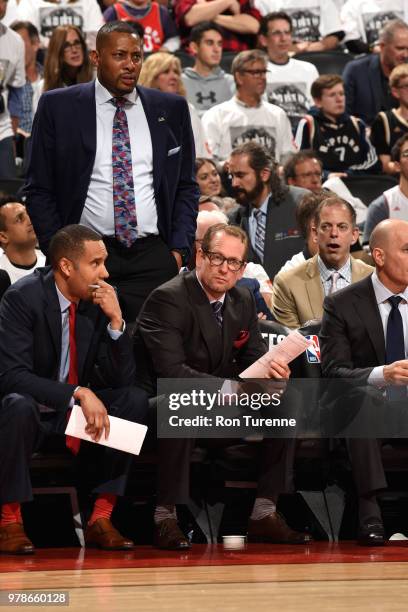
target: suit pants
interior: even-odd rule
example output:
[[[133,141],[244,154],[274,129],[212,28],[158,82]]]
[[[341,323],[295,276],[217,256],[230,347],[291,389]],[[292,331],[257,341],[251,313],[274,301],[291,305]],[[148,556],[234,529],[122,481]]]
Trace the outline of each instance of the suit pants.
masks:
[[[108,253],[106,264],[109,275],[109,281],[117,290],[123,316],[126,322],[134,323],[145,300],[154,289],[178,274],[178,268],[176,260],[160,236],[151,235],[137,240],[130,248],[123,247],[114,237],[103,237]]]
[[[0,505],[5,503],[29,501],[33,499],[29,467],[32,454],[39,449],[45,437],[50,434],[63,434],[66,424],[66,413],[57,415],[50,421],[45,422],[41,415],[39,406],[31,396],[12,393],[3,398],[0,405]],[[126,387],[119,389],[100,390],[96,394],[106,407],[110,415],[136,422],[143,423],[147,420],[148,402],[145,392],[135,387]],[[123,495],[125,491],[132,455],[106,447],[99,447],[101,460],[97,483],[94,489],[94,493],[110,493],[116,495]],[[86,442],[81,442],[82,449]]]
[[[189,493],[190,475],[190,460],[192,451],[196,443],[196,439],[172,439],[158,438],[158,481],[157,504],[162,505],[188,504],[190,499]],[[288,493],[293,491],[293,464],[296,441],[295,439],[272,439],[266,438],[261,442],[258,481],[257,496],[269,498],[276,500],[281,493]]]
[[[381,455],[381,450],[382,440],[370,439],[348,438],[346,442],[351,464],[353,477],[358,496],[373,495],[377,491],[387,488],[387,484],[384,471]]]

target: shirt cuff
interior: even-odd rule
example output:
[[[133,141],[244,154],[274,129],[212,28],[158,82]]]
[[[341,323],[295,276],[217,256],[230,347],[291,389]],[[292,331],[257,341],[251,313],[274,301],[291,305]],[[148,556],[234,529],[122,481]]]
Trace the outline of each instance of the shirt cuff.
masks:
[[[80,388],[79,384],[74,390],[74,393],[70,400],[69,404],[69,408],[71,408],[72,409],[75,404],[75,402],[74,395],[76,391]]]
[[[108,324],[107,329],[108,333],[112,340],[116,340],[119,339],[124,332],[126,328],[126,324],[124,320],[122,322],[122,329],[120,330],[113,330],[110,323]]]
[[[384,377],[384,366],[376,366],[378,367],[374,367],[369,376],[367,381],[369,385],[376,386],[374,387],[380,388],[385,386],[386,385]]]

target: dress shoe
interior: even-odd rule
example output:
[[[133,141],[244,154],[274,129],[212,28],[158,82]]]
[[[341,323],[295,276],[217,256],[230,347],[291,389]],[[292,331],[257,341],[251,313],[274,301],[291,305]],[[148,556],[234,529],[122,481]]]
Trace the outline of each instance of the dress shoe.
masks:
[[[155,525],[155,529],[154,542],[155,546],[161,549],[174,550],[186,550],[191,548],[191,544],[180,529],[175,518],[168,518],[161,521]]]
[[[385,544],[385,537],[383,524],[377,520],[372,522],[368,521],[365,523],[359,526],[358,535],[357,541],[359,545],[368,546],[381,546]]]
[[[87,525],[84,537],[86,546],[99,548],[105,550],[130,550],[134,548],[134,544],[132,540],[124,538],[113,525],[109,519],[105,518],[100,518],[91,525]]]
[[[34,551],[34,547],[32,543],[28,538],[25,533],[23,525],[20,523],[11,523],[0,528],[0,553],[9,554],[19,554],[17,555],[32,554]]]
[[[308,534],[292,530],[287,524],[282,516],[276,512],[258,520],[249,519],[248,530],[248,542],[276,543],[293,544],[307,544],[312,542],[312,537]]]

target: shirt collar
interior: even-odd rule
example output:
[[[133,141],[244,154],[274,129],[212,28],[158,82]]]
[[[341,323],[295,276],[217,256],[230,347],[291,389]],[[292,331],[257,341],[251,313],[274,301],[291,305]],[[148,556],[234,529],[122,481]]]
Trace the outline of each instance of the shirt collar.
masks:
[[[396,295],[392,291],[385,286],[379,279],[376,270],[372,275],[372,282],[375,294],[377,305],[381,304],[387,301],[390,296]],[[404,291],[397,294],[401,296],[407,303],[408,301],[408,287],[406,287]]]
[[[209,303],[212,304],[219,301],[220,302],[223,304],[225,299],[225,293],[220,297],[219,298],[210,300],[197,274],[197,271],[195,271],[196,277],[197,280],[203,290],[205,294],[209,300]]]
[[[250,106],[245,103],[238,98],[236,94],[235,96],[235,100],[237,104],[245,108],[259,108],[262,106],[263,102],[262,97],[260,100],[259,104],[255,106]]]
[[[99,105],[110,103],[113,97],[114,97],[99,81],[97,77],[95,80],[95,94],[96,104]],[[121,96],[126,99],[130,105],[136,105],[138,97],[137,89],[135,88],[131,93]]]
[[[58,287],[56,283],[55,284],[55,285],[60,306],[61,313],[64,313],[69,307],[71,303],[61,292]]]
[[[336,270],[331,268],[328,268],[318,254],[318,265],[320,273],[321,278],[324,282],[329,280],[334,272],[338,272],[341,277],[345,279],[349,283],[351,283],[351,258],[350,256],[344,265],[340,269]]]
[[[261,210],[266,216],[267,214],[268,204],[270,196],[270,194],[269,192],[267,196],[265,199],[259,208],[258,208],[251,206],[251,217],[254,218],[254,212],[257,210]]]

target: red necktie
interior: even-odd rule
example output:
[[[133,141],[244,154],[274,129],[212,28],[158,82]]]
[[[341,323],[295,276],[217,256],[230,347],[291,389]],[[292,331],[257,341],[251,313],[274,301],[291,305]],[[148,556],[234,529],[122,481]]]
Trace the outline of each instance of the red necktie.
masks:
[[[71,303],[69,307],[69,364],[68,383],[74,385],[78,385],[77,353],[77,350],[75,334],[76,310],[76,303]],[[80,439],[72,436],[66,436],[66,446],[74,455],[78,454],[80,447]],[[68,411],[67,416],[68,421],[72,411]]]

